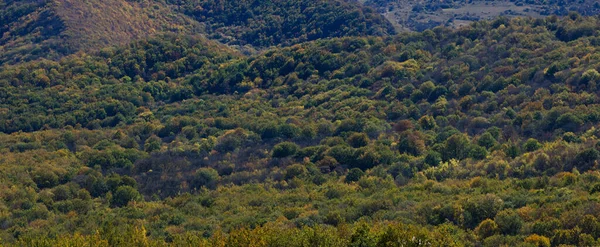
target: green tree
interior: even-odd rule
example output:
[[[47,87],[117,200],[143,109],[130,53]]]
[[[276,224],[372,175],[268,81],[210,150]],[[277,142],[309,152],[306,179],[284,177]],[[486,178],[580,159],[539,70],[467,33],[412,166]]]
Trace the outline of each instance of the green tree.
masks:
[[[481,160],[486,158],[488,153],[487,154],[487,150],[483,147],[478,145],[472,145],[469,151],[469,157],[473,158],[474,159]]]
[[[291,139],[296,137],[300,135],[301,131],[297,126],[290,124],[281,124],[278,129],[278,133],[283,137]]]
[[[558,128],[561,128],[566,131],[569,132],[576,132],[583,123],[583,120],[571,113],[566,113],[562,115],[556,120],[555,126]]]
[[[460,133],[459,134],[455,134],[449,137],[444,143],[442,151],[443,159],[445,160],[456,159],[460,160],[464,159],[468,156],[470,149],[469,150],[470,144],[468,138],[464,134]]]
[[[425,143],[422,138],[419,132],[415,132],[409,133],[410,132],[405,132],[401,134],[400,139],[398,143],[398,149],[400,152],[409,154],[414,156],[418,156],[422,154],[423,151],[424,153],[425,147]]]
[[[366,224],[360,224],[354,232],[351,237],[349,246],[356,247],[372,247],[377,246],[376,238],[370,233],[370,227]]]
[[[589,170],[595,165],[596,159],[597,161],[600,157],[600,151],[597,150],[593,148],[589,148],[577,154],[574,159],[571,166],[565,167],[568,169],[566,170],[571,170],[573,167],[578,169],[578,170],[583,172]]]
[[[513,143],[509,143],[505,146],[504,150],[506,154],[510,157],[514,159],[515,158],[521,154],[521,151],[518,145],[516,145]]]
[[[281,158],[288,157],[294,155],[298,152],[299,148],[300,147],[296,144],[291,142],[283,142],[274,146],[272,156],[275,158]]]
[[[147,152],[152,152],[158,150],[160,150],[162,141],[161,140],[159,137],[155,136],[150,136],[152,137],[148,138],[144,144],[144,150]]]
[[[363,147],[368,145],[370,141],[366,133],[354,133],[347,138],[349,139],[347,141],[349,145],[355,148],[358,148]]]
[[[422,129],[426,130],[430,130],[435,128],[436,127],[436,123],[434,118],[431,116],[427,115],[422,117],[418,120],[418,122]]]
[[[475,231],[478,236],[482,239],[484,239],[497,234],[499,233],[499,229],[498,226],[495,221],[490,219],[487,219],[483,221],[476,227]]]
[[[442,163],[442,155],[435,151],[432,150],[428,151],[426,156],[425,157],[424,162],[430,166],[436,166],[440,164],[441,161]]]
[[[495,222],[497,223],[501,233],[508,235],[514,235],[518,234],[520,230],[523,225],[523,221],[519,215],[513,210],[503,210],[498,213],[494,219]]]
[[[523,146],[523,149],[527,152],[531,152],[536,150],[542,147],[542,145],[535,139],[531,138],[527,140]]]
[[[138,201],[142,200],[142,197],[138,191],[134,188],[130,186],[121,186],[119,187],[118,187],[111,200],[111,205],[115,207],[121,207],[126,206],[129,202],[134,201]]]
[[[551,247],[550,239],[544,236],[542,236],[535,234],[533,234],[525,238],[524,242],[532,245],[538,247]]]
[[[497,142],[495,138],[493,137],[491,133],[487,132],[485,132],[479,137],[477,143],[481,146],[489,149],[490,148],[494,146]]]
[[[346,176],[345,181],[347,183],[359,181],[365,174],[361,169],[357,168],[352,168],[348,173]]]
[[[495,195],[491,194],[487,194],[470,198],[465,202],[463,206],[464,210],[464,219],[466,227],[474,227],[482,221],[486,219],[493,219],[496,215],[499,210],[503,207],[504,203],[501,198]]]
[[[59,178],[53,171],[42,169],[38,169],[31,174],[32,179],[40,189],[49,188],[51,188],[59,184]]]
[[[197,170],[196,171],[193,178],[191,185],[195,188],[200,188],[204,186],[211,189],[215,188],[216,184],[218,181],[220,177],[218,173],[215,169],[209,167],[205,167]]]
[[[295,165],[288,166],[285,170],[285,179],[288,180],[294,178],[299,177],[307,173],[307,170],[305,166],[300,164],[293,164]]]
[[[239,128],[232,131],[229,131],[223,135],[218,138],[217,143],[215,147],[215,150],[223,153],[227,152],[231,152],[239,148],[248,140],[249,136],[246,130]]]
[[[583,217],[577,224],[583,233],[589,234],[594,238],[598,238],[599,235],[600,237],[600,224],[596,218],[592,215],[586,214],[588,215],[583,216]]]

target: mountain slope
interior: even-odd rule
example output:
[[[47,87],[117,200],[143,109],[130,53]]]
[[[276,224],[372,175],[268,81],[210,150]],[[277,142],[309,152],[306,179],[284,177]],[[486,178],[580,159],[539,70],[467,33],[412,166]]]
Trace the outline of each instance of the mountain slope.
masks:
[[[53,9],[49,7],[47,1],[6,1],[2,0],[0,4],[0,64],[7,61],[16,62],[24,60],[31,60],[37,58],[40,52],[44,53],[44,56],[54,58],[59,56],[59,53],[65,53],[58,40],[60,33],[66,28]]]
[[[249,44],[255,46],[263,47],[277,45],[288,45],[328,37],[356,36],[393,34],[394,31],[390,23],[372,9],[351,1],[336,0],[264,1],[258,0],[205,0],[201,1],[190,1],[179,3],[183,1],[169,1],[181,6],[183,12],[199,21],[207,24],[211,37],[219,39],[226,43],[241,45]]]
[[[0,245],[14,246],[398,246],[600,246],[600,34],[600,16],[589,17],[571,14],[565,17],[498,19],[477,22],[459,29],[443,27],[392,36],[361,36],[326,38],[296,44],[306,32],[282,38],[279,46],[265,48],[249,55],[202,35],[159,34],[123,45],[72,54],[56,60],[45,59],[0,66]],[[67,36],[77,33],[94,36],[96,31],[72,27],[81,15],[60,13],[58,5],[19,5],[6,1],[4,6],[23,7],[21,14],[33,20],[54,20],[35,16],[49,9],[48,17],[59,16],[56,34],[40,35],[42,21],[23,26],[23,37],[49,37],[47,41],[68,41]],[[270,29],[233,23],[226,25],[217,15],[204,22],[210,30],[285,34],[285,25]],[[242,6],[277,9],[283,4],[254,2]],[[87,3],[72,3],[69,9],[86,16]],[[301,25],[312,26],[313,17],[299,15]],[[124,27],[117,32],[134,37],[137,33]],[[103,30],[102,18],[96,23],[81,24]],[[186,11],[186,6],[169,4],[171,10]],[[115,11],[131,16],[121,4]],[[275,13],[266,11],[264,17],[277,19]],[[243,44],[236,37],[228,44]],[[196,7],[208,1],[195,1]]]
[[[0,19],[3,24],[0,30],[3,35],[0,39],[0,63],[5,62],[15,63],[23,61],[34,60],[41,57],[54,59],[82,50],[94,50],[106,46],[124,44],[140,38],[163,32],[174,32],[193,33],[201,30],[201,25],[183,15],[174,13],[169,7],[159,2],[145,1],[129,1],[117,0],[95,1],[53,0],[36,1],[32,0],[6,1],[0,2]]]
[[[536,240],[546,245],[598,246],[596,229],[600,208],[596,199],[600,190],[600,130],[600,98],[597,91],[600,80],[600,18],[571,16],[563,18],[486,20],[458,30],[446,28],[389,37],[350,37],[325,39],[284,47],[277,47],[253,56],[242,56],[229,47],[204,38],[168,35],[87,54],[79,53],[54,62],[46,60],[0,67],[0,204],[0,239],[19,246],[46,245],[63,246],[60,241],[81,243],[84,238],[111,246],[129,246],[133,236],[159,245],[229,246],[239,242],[264,246],[332,246],[346,246],[364,239],[386,246],[401,241],[423,241],[438,247],[440,241],[455,246],[515,246]]]
[[[180,14],[176,14],[172,9],[158,1],[132,1],[114,0],[92,1],[62,0],[55,0],[54,4],[56,12],[63,22],[67,30],[64,34],[68,37],[69,44],[75,51],[79,48],[97,48],[105,46],[111,46],[128,43],[134,40],[144,38],[154,34],[166,32],[197,33],[202,33],[201,25],[194,21]]]
[[[393,30],[389,22],[369,8],[364,8],[357,4],[339,0],[301,1],[199,1],[115,0],[91,1],[61,0],[0,0],[0,64],[5,62],[16,63],[43,58],[55,59],[80,51],[98,50],[103,47],[123,44],[157,34],[168,32],[183,34],[204,34],[228,44],[237,45],[251,45],[259,48],[276,45],[288,45],[314,39],[331,37],[392,34]],[[251,46],[246,49],[255,50]]]

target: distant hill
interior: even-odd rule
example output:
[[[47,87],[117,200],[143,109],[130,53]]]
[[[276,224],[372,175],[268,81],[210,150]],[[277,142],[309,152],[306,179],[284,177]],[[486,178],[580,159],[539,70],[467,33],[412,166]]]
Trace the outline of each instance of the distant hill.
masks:
[[[160,32],[184,32],[189,33],[201,31],[201,25],[184,15],[175,13],[166,5],[159,2],[111,0],[94,1],[58,0],[35,1],[31,0],[5,1],[0,2],[0,30],[3,35],[0,39],[0,62],[8,62],[13,63],[32,60],[42,57],[47,58],[56,58],[82,50],[93,49],[109,45],[119,45]]]
[[[182,34],[205,34],[224,43],[238,45],[252,45],[260,48],[277,45],[288,45],[321,38],[334,37],[390,34],[394,32],[391,24],[371,8],[363,8],[359,3],[335,0],[307,1],[219,1],[211,0],[188,2],[171,0],[167,1],[149,0],[104,0],[100,1],[54,0],[0,0],[0,63],[16,63],[43,58],[55,59],[82,50],[96,50],[103,47],[123,44],[159,33],[170,32]]]
[[[553,15],[565,16],[571,11],[584,15],[591,16],[600,14],[600,2],[593,0],[488,0],[459,1],[455,0],[357,0],[368,6],[375,8],[388,19],[400,30],[421,31],[441,25],[453,27],[458,27],[466,25],[474,21],[491,19],[501,16],[506,16],[511,17],[522,16],[539,17]]]

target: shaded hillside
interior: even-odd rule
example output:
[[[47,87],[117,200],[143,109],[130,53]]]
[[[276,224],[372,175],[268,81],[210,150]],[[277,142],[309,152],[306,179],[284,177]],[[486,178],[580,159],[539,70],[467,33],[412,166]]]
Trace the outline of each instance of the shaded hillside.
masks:
[[[7,62],[15,62],[31,60],[35,59],[40,56],[52,58],[56,58],[68,52],[62,45],[60,41],[60,35],[65,29],[65,25],[56,14],[55,10],[49,6],[49,1],[25,1],[0,1],[0,63]]]
[[[211,37],[218,39],[226,43],[241,45],[248,44],[261,47],[277,45],[288,45],[322,38],[333,37],[375,35],[394,34],[391,24],[372,9],[364,7],[352,1],[340,0],[303,0],[299,1],[221,0],[185,1],[173,1],[169,1],[183,7],[183,12],[199,21],[207,24]]]

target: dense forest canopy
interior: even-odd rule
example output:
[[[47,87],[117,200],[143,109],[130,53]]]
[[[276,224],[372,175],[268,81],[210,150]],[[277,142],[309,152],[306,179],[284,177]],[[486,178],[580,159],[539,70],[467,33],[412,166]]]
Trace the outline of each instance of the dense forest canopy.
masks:
[[[9,246],[179,246],[183,245],[224,246],[598,246],[600,234],[600,173],[597,169],[600,156],[600,98],[597,92],[600,80],[600,19],[572,13],[565,17],[498,19],[477,22],[459,29],[440,27],[418,33],[404,33],[389,37],[388,26],[367,9],[354,9],[355,3],[341,1],[222,1],[171,1],[161,2],[203,23],[219,37],[164,34],[118,46],[77,53],[55,60],[44,59],[0,66],[0,240]],[[250,55],[208,38],[230,39],[231,44],[271,47]],[[207,9],[240,8],[220,16]],[[278,12],[296,22],[278,22]],[[311,27],[331,24],[324,33]],[[367,19],[382,25],[364,25]],[[13,1],[3,1],[4,6],[15,6]]]
[[[210,36],[231,44],[244,45],[248,44],[260,47],[266,47],[276,45],[287,45],[329,37],[376,35],[393,34],[394,30],[391,24],[371,8],[361,6],[356,2],[344,0],[281,1],[243,0],[215,0],[189,1],[169,0],[170,3],[175,4],[181,8],[183,12],[199,21],[207,24]]]

